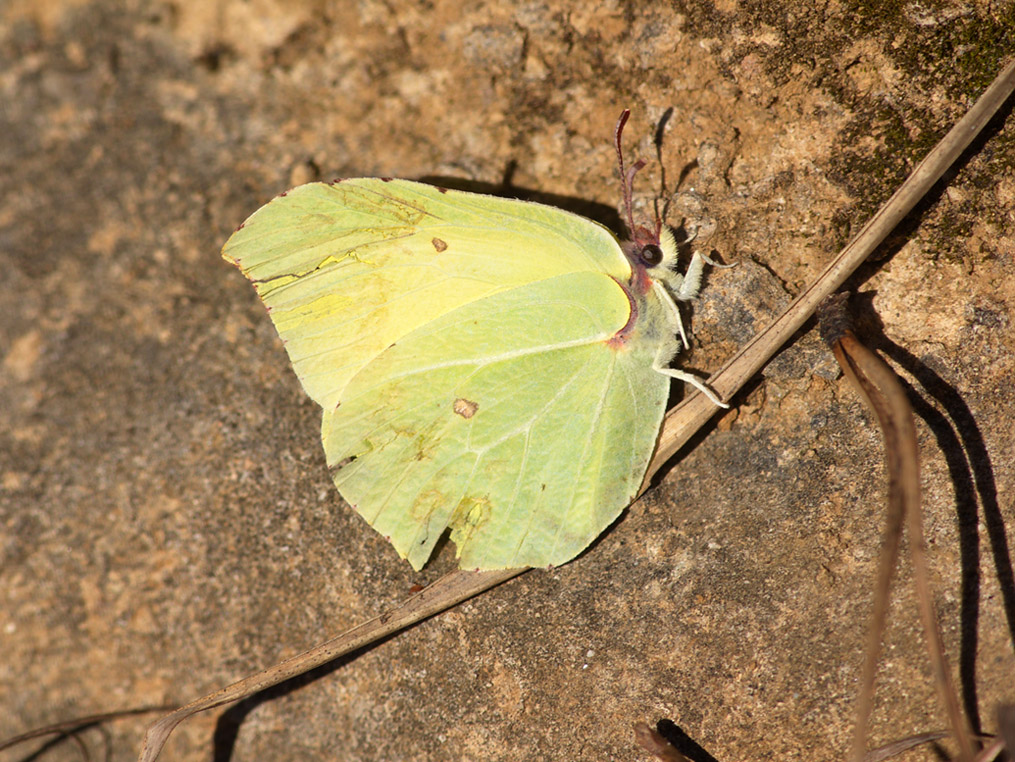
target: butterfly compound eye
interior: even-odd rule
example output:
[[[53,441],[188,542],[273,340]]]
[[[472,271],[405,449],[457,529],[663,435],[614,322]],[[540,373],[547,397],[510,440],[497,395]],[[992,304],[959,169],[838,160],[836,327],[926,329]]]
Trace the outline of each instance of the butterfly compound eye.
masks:
[[[663,259],[663,253],[660,247],[655,244],[648,244],[642,248],[639,255],[641,260],[646,267],[653,267],[661,263]]]

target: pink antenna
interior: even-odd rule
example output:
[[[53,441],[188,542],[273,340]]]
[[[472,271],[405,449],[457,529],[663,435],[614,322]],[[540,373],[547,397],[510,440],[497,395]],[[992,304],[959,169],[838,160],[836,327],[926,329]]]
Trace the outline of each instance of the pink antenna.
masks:
[[[624,109],[619,117],[615,131],[615,144],[622,184],[622,191],[628,229],[633,240],[640,243],[657,243],[659,239],[659,233],[661,229],[661,221],[657,212],[654,232],[635,225],[633,217],[633,180],[638,171],[646,165],[646,161],[642,159],[637,160],[629,169],[625,170],[622,143],[622,133],[630,115],[630,109]]]

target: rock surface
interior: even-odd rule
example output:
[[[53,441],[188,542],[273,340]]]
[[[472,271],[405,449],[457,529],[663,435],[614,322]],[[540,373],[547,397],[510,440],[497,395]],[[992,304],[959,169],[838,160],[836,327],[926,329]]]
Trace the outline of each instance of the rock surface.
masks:
[[[230,231],[261,204],[290,185],[338,176],[446,177],[539,191],[571,209],[612,221],[619,196],[610,136],[620,108],[630,107],[629,152],[654,158],[653,131],[669,107],[661,158],[640,175],[641,202],[650,202],[662,168],[677,192],[669,221],[699,230],[695,245],[741,267],[712,272],[694,313],[695,347],[684,366],[714,370],[810,281],[985,88],[1010,53],[1015,13],[987,3],[828,5],[786,13],[781,4],[688,3],[434,2],[12,0],[0,8],[0,713],[0,738],[77,716],[151,704],[182,703],[373,616],[453,567],[450,549],[418,575],[343,504],[330,483],[318,439],[318,409],[304,397],[252,288],[217,253]],[[672,721],[717,760],[842,760],[847,747],[884,510],[881,433],[809,325],[658,478],[656,487],[580,558],[560,569],[535,571],[267,698],[189,721],[173,735],[165,760],[641,760],[631,723]],[[849,284],[881,320],[884,348],[913,390],[920,422],[926,521],[940,619],[958,684],[984,731],[993,731],[995,705],[1013,700],[1012,496],[1015,492],[1013,309],[1015,302],[1015,131],[1008,110]],[[907,571],[900,574],[878,689],[872,745],[942,727]],[[147,718],[128,718],[82,736],[96,754],[108,741],[115,761],[134,758]],[[44,758],[81,759],[70,742]]]

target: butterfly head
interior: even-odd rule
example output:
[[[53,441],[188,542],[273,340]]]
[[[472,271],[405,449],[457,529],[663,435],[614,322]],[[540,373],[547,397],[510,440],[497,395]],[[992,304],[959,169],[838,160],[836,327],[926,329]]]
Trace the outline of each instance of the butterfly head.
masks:
[[[638,171],[645,166],[645,160],[639,160],[629,167],[625,168],[621,141],[623,129],[631,113],[625,109],[619,118],[615,134],[615,142],[622,184],[626,223],[632,237],[621,246],[632,267],[632,284],[644,292],[651,286],[651,279],[661,280],[669,285],[676,272],[678,253],[675,237],[669,227],[663,224],[658,212],[651,227],[635,224],[633,216],[633,180]]]

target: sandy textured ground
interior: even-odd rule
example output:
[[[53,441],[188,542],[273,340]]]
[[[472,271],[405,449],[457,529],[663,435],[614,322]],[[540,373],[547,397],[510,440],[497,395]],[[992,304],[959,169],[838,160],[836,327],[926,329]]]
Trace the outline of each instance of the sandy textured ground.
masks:
[[[450,552],[417,575],[336,496],[318,444],[318,409],[304,397],[252,288],[217,253],[229,232],[260,204],[296,182],[346,175],[449,177],[555,194],[562,205],[609,219],[619,200],[610,132],[622,106],[634,111],[627,135],[632,152],[653,157],[652,130],[671,105],[661,165],[679,191],[671,222],[697,225],[700,246],[741,267],[713,273],[693,318],[697,343],[685,366],[714,369],[809,281],[973,101],[1011,52],[1015,13],[984,2],[840,3],[788,13],[774,3],[705,3],[218,0],[177,2],[8,0],[0,8],[0,738],[74,716],[153,703],[182,702],[366,619],[452,567]],[[576,562],[525,576],[276,695],[184,725],[167,749],[167,760],[646,760],[632,742],[631,723],[673,721],[716,760],[841,760],[847,739],[883,513],[883,459],[879,431],[809,326],[661,476],[657,486]],[[1015,129],[1008,110],[850,285],[881,319],[886,350],[912,387],[920,419],[928,534],[942,626],[965,702],[988,731],[998,702],[1015,700],[1011,552],[1015,486],[1013,312],[1015,293]],[[888,635],[872,742],[944,726],[931,684],[906,571]],[[113,760],[132,759],[146,720],[128,719],[108,726]],[[638,188],[647,200],[658,185],[660,165],[649,165]],[[81,759],[70,743],[44,759]],[[105,742],[95,729],[83,737],[95,754]]]

